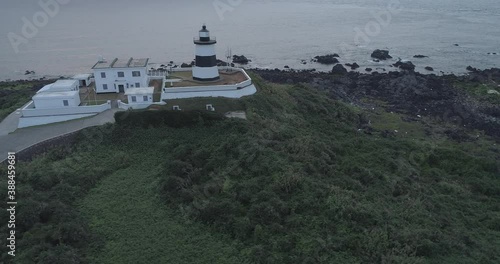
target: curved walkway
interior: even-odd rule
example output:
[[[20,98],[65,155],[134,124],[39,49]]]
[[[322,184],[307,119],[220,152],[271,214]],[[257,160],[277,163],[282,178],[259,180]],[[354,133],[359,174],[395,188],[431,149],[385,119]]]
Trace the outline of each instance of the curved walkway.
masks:
[[[20,115],[15,112],[7,117],[0,125],[0,163],[7,159],[7,152],[19,152],[34,145],[56,137],[71,133],[90,127],[103,125],[107,123],[114,123],[114,114],[118,111],[122,111],[119,109],[111,109],[92,117],[64,122],[62,123],[51,124],[42,126],[32,127],[15,130]]]

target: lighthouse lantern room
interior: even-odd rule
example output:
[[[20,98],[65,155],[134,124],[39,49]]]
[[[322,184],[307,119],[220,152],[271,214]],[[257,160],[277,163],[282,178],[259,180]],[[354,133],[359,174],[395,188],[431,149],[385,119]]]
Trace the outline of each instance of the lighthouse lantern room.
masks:
[[[206,25],[203,25],[202,29],[199,32],[199,38],[195,38],[194,43],[196,46],[195,56],[196,55],[195,61],[195,65],[192,70],[193,79],[199,81],[214,81],[220,79],[218,70],[215,49],[216,40],[210,38],[210,33],[207,29]]]

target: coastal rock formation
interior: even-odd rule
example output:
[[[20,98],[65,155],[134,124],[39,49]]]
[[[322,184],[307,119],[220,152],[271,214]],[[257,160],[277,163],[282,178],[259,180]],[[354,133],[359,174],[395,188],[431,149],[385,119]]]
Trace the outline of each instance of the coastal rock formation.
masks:
[[[392,65],[395,67],[397,67],[403,70],[412,71],[414,71],[415,67],[415,65],[410,61],[404,62],[400,60],[394,64]]]
[[[331,74],[344,74],[348,72],[346,68],[341,64],[338,64],[333,67],[331,72],[333,73]]]
[[[427,66],[424,68],[428,71],[434,71],[433,67]]]
[[[469,96],[464,90],[455,88],[453,83],[468,82],[475,80],[480,80],[500,83],[500,69],[478,70],[465,76],[445,75],[446,76],[426,75],[411,71],[363,74],[356,72],[348,72],[341,64],[335,67],[340,74],[332,78],[331,74],[318,72],[304,71],[254,70],[258,74],[264,79],[272,82],[283,83],[291,82],[296,83],[305,83],[321,90],[327,91],[333,99],[337,99],[363,107],[372,107],[364,104],[363,98],[369,97],[387,102],[387,110],[414,116],[432,116],[438,119],[458,125],[466,129],[481,129],[487,134],[500,140],[500,106],[477,101]],[[450,133],[450,137],[462,140],[463,138],[455,133]]]
[[[466,70],[472,72],[478,72],[478,69],[471,66],[467,66]]]
[[[244,64],[248,64],[248,63],[250,60],[246,57],[244,55],[238,56],[240,55],[233,55],[233,63]]]
[[[415,55],[412,57],[417,58],[426,58],[429,56],[421,55]]]
[[[389,55],[389,51],[388,50],[384,50],[376,49],[371,55],[371,57],[376,59],[383,60],[391,59],[393,57]]]
[[[371,68],[366,68],[365,71],[370,72],[374,69]]]
[[[348,63],[344,64],[352,69],[350,70],[354,70],[359,68],[360,66],[356,63],[351,63],[353,64]]]
[[[317,62],[321,64],[329,65],[337,63],[339,63],[338,59],[336,59],[340,56],[337,54],[330,54],[328,55],[318,56],[314,57],[314,62]]]

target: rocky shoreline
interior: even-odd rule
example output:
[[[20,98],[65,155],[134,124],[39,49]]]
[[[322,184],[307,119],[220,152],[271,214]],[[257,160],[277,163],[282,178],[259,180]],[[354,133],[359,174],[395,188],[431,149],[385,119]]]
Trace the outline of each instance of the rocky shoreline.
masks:
[[[400,113],[416,119],[423,116],[431,117],[455,125],[455,130],[449,134],[463,134],[464,130],[480,129],[500,143],[500,105],[479,100],[463,90],[454,86],[459,82],[467,85],[482,84],[488,84],[500,91],[500,69],[495,68],[486,70],[471,69],[469,74],[461,76],[451,75],[438,76],[433,74],[423,74],[412,71],[394,71],[386,73],[373,73],[369,74],[339,70],[334,70],[328,73],[309,70],[281,70],[251,69],[251,72],[255,73],[265,80],[276,83],[291,84],[303,83],[327,92],[331,98],[339,100],[365,108],[370,108],[375,106],[366,103],[365,99],[369,98],[386,102],[385,107],[387,111]]]

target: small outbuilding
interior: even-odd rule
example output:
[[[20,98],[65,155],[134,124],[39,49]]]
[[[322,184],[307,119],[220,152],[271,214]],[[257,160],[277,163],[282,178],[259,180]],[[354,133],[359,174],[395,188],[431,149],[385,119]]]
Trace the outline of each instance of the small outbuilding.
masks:
[[[153,99],[154,87],[147,87],[145,88],[130,88],[126,90],[125,94],[128,98],[128,103],[131,104],[136,104],[153,103]]]
[[[81,104],[79,93],[78,91],[62,91],[58,92],[46,92],[38,93],[32,98],[34,105],[36,109],[55,109],[69,107],[77,107]]]
[[[91,82],[92,75],[90,74],[80,74],[73,76],[72,79],[77,80],[79,82],[79,86],[82,87],[86,87],[90,86]]]

